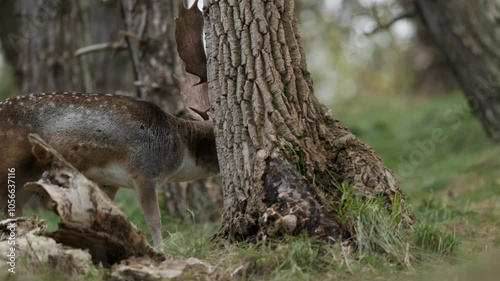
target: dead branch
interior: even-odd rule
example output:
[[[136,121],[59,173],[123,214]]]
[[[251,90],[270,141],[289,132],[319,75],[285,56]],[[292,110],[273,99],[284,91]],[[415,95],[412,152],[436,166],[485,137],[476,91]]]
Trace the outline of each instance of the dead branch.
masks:
[[[377,26],[371,31],[364,34],[367,36],[371,36],[381,31],[386,30],[387,30],[393,25],[397,22],[403,19],[415,17],[416,13],[414,9],[410,9],[408,10],[407,10],[401,14],[395,17],[388,22],[386,23],[381,23],[379,18],[378,15],[375,17],[377,22]]]
[[[74,53],[75,58],[76,57],[80,57],[80,56],[96,52],[107,51],[113,51],[117,52],[126,49],[126,44],[123,42],[106,42],[104,43],[94,44],[77,49]]]

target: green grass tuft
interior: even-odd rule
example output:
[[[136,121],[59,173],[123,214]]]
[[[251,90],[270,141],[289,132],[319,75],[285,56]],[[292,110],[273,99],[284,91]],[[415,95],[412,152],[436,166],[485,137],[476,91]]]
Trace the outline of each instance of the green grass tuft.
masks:
[[[458,244],[458,240],[454,234],[445,234],[436,226],[432,224],[423,223],[414,227],[413,232],[413,240],[416,246],[425,250],[431,251],[436,254],[442,256],[450,255],[454,253],[457,248]]]

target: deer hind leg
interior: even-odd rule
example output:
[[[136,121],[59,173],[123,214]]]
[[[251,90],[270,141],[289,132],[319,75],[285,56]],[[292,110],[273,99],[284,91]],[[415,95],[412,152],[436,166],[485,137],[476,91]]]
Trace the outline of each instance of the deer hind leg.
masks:
[[[14,155],[17,157],[7,157],[3,159],[6,162],[0,164],[0,211],[9,218],[14,217],[19,217],[23,215],[23,209],[27,202],[33,197],[34,193],[24,188],[24,184],[28,182],[34,182],[38,180],[43,172],[40,167],[38,167],[35,159],[28,150],[24,155]],[[16,213],[10,213],[13,209]],[[12,169],[12,173],[8,172]]]
[[[1,177],[1,179],[5,185],[2,189],[0,201],[0,209],[7,218],[20,217],[23,215],[23,210],[26,204],[34,195],[34,193],[24,188],[23,186],[25,182],[14,179],[10,182],[8,182],[8,178]]]
[[[163,246],[162,227],[160,210],[159,208],[156,190],[154,182],[150,180],[143,178],[142,180],[138,181],[134,188],[138,196],[140,206],[149,228],[152,236],[154,247],[159,250],[161,250]]]

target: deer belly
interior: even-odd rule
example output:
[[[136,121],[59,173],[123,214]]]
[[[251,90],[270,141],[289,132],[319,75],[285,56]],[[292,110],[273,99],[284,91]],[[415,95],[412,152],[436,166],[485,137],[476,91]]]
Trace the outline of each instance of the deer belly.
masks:
[[[118,164],[112,164],[104,167],[93,167],[83,172],[86,177],[100,185],[107,186],[133,188],[133,181],[130,175],[127,171],[128,170],[124,165]]]

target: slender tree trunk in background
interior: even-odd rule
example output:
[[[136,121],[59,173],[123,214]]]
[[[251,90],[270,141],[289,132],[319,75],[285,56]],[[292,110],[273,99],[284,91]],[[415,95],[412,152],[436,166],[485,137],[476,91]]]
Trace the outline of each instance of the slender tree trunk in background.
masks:
[[[454,1],[444,0],[437,1],[433,0],[417,0],[416,5],[418,14],[438,46],[446,57],[457,77],[473,112],[479,118],[489,137],[496,142],[500,142],[500,47],[500,7],[499,1],[487,0],[476,1],[458,0]]]
[[[220,219],[220,211],[222,208],[222,198],[220,185],[216,178],[210,178],[206,180],[202,180],[186,183],[172,183],[161,188],[164,200],[164,208],[168,215],[187,221],[201,222],[212,221],[216,221]]]
[[[207,44],[209,88],[214,116],[218,155],[224,187],[224,202],[223,219],[219,236],[233,240],[294,234],[307,230],[311,235],[335,240],[347,233],[330,207],[338,202],[340,193],[332,183],[332,174],[339,183],[346,182],[357,192],[368,197],[383,196],[389,209],[395,204],[404,204],[399,184],[393,174],[384,165],[380,157],[352,134],[337,120],[332,117],[331,112],[314,98],[311,78],[307,68],[299,27],[294,10],[294,1],[258,0],[237,2],[229,0],[206,0],[205,31]],[[403,215],[406,223],[411,224],[410,214],[405,211]]]
[[[119,90],[129,92],[133,89],[132,69],[127,52],[115,52],[107,50],[85,54],[77,57],[73,54],[81,48],[100,43],[120,42],[119,30],[123,27],[119,1],[105,2],[97,0],[90,1],[44,0],[29,1],[24,0],[20,2],[21,10],[21,20],[22,26],[18,35],[13,38],[20,50],[19,58],[23,75],[22,84],[23,93],[46,91],[115,92]]]
[[[16,40],[20,49],[19,58],[22,74],[22,93],[61,91],[79,91],[88,92],[93,90],[92,85],[90,63],[86,58],[77,59],[73,56],[73,52],[82,46],[88,45],[83,13],[84,7],[80,7],[80,1],[56,0],[20,0],[21,10],[21,30]]]
[[[10,66],[14,73],[14,83],[19,89],[22,78],[22,73],[20,70],[18,63],[18,54],[20,50],[17,47],[15,43],[10,40],[10,38],[15,38],[16,35],[19,35],[20,29],[20,23],[19,2],[12,0],[4,0],[0,2],[0,41],[3,53],[5,58],[7,62]]]
[[[96,92],[103,92],[114,93],[118,91],[129,92],[133,92],[133,73],[129,53],[124,49],[116,49],[116,50],[96,52],[92,54],[93,67],[92,68]],[[112,1],[90,0],[89,27],[91,44],[97,44],[108,43],[116,45],[125,44],[124,40],[119,34],[121,30],[124,30],[120,1]]]
[[[138,89],[140,98],[151,101],[159,105],[168,112],[174,115],[183,115],[184,107],[179,92],[179,88],[174,79],[174,74],[180,75],[179,60],[177,54],[175,42],[175,24],[174,19],[177,9],[177,3],[173,1],[147,0],[122,0],[122,7],[124,15],[126,30],[129,35],[128,39],[130,43],[130,51],[138,80],[135,82]]]
[[[182,77],[181,64],[177,52],[175,38],[175,23],[174,19],[177,14],[177,1],[145,0],[122,0],[122,7],[129,43],[129,48],[134,65],[137,78],[136,84],[141,98],[155,103],[171,114],[182,117],[187,117],[184,105],[180,95],[179,86],[173,76]],[[216,199],[218,188],[214,187],[213,178],[206,181],[199,181],[188,183],[172,183],[162,187],[164,202],[164,208],[168,214],[188,221],[190,211],[197,221],[216,220],[220,208]],[[217,190],[214,195],[208,192],[213,189]]]

